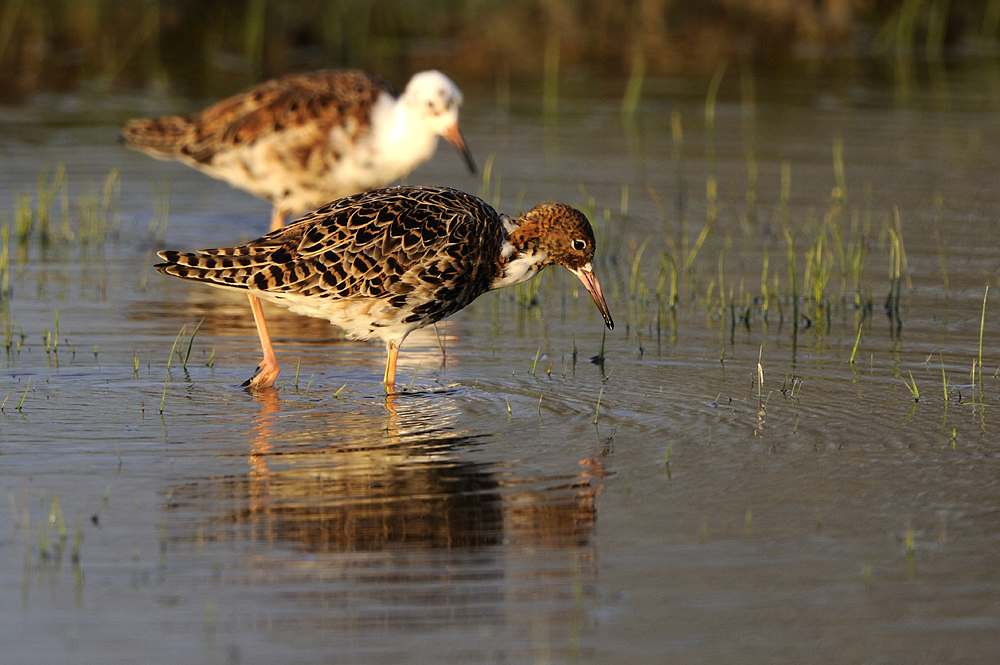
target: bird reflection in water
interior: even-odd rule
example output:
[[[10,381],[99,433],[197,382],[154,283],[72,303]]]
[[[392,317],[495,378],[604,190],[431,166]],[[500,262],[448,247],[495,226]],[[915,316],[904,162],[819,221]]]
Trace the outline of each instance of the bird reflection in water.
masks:
[[[385,409],[358,402],[353,410],[342,408],[350,403],[338,400],[336,409],[323,408],[294,414],[295,428],[286,427],[279,393],[271,388],[254,396],[261,406],[250,437],[249,470],[245,475],[201,479],[174,489],[172,507],[221,510],[196,528],[178,528],[174,539],[208,541],[241,540],[297,546],[314,553],[374,551],[399,547],[414,549],[438,548],[476,550],[504,544],[510,546],[585,547],[592,533],[595,516],[594,464],[568,462],[566,475],[527,478],[501,464],[463,459],[463,451],[482,444],[493,435],[457,429],[462,411],[447,391],[384,396]]]

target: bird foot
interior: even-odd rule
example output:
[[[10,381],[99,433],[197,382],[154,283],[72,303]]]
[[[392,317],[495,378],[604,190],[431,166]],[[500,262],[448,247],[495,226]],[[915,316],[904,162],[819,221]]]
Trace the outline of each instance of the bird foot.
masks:
[[[241,387],[254,391],[272,387],[280,372],[280,368],[276,365],[271,365],[263,361],[255,370],[253,376],[241,384]]]

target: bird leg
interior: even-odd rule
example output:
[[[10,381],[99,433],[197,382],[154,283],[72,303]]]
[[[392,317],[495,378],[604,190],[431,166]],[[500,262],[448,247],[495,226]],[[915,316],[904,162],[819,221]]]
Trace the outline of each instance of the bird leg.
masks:
[[[270,226],[270,231],[272,232],[277,230],[283,228],[286,215],[287,217],[287,212],[276,207],[273,208]]]
[[[395,393],[395,387],[394,385],[399,343],[395,341],[391,340],[386,342],[387,354],[387,360],[383,383],[387,394],[391,394]]]
[[[279,374],[280,370],[268,331],[260,299],[249,293],[248,295],[263,353],[263,360],[258,366],[253,376],[241,385],[244,387],[248,387],[254,390],[271,387]]]

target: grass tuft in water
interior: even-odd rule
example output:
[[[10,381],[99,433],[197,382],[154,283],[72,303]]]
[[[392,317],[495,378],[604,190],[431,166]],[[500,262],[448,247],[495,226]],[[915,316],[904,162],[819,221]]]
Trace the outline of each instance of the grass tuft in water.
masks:
[[[989,285],[987,284],[984,294],[980,327],[979,335],[978,358],[978,362],[980,370],[979,381],[978,388],[979,386],[980,395],[982,395],[982,352],[985,322],[986,308],[989,289]]]
[[[798,328],[799,324],[799,284],[797,272],[797,259],[795,250],[794,237],[788,228],[784,228],[784,234],[788,248],[787,253],[789,282],[791,290],[792,316],[793,322],[793,330]]]
[[[641,41],[636,40],[633,45],[633,50],[628,80],[622,102],[621,109],[623,116],[630,119],[634,118],[639,106],[645,76],[646,60]]]
[[[67,531],[63,514],[57,493],[53,492],[51,496],[51,506],[48,520],[50,528],[54,530],[58,535],[57,548],[60,556],[67,540]]]
[[[75,200],[75,206],[71,206],[68,181],[64,164],[58,164],[50,179],[48,167],[39,172],[37,180],[37,192],[35,196],[15,194],[13,224],[15,237],[19,245],[18,258],[24,262],[31,241],[36,239],[43,250],[51,247],[76,243],[81,247],[88,245],[100,245],[110,238],[117,238],[120,230],[120,179],[117,169],[111,171],[99,188],[91,183],[89,192],[78,196]],[[57,198],[61,216],[57,226],[55,222],[56,202]],[[9,224],[4,214],[4,224],[9,230]]]
[[[910,382],[908,383],[905,378],[901,377],[900,378],[912,396],[914,402],[919,402],[920,397],[918,388],[912,375],[912,372],[909,372]]]
[[[593,424],[597,426],[600,413],[600,409],[604,386],[601,386],[595,410],[595,415],[593,420]]]
[[[83,519],[82,514],[78,513],[75,520],[74,535],[71,547],[70,558],[74,564],[78,564],[81,558],[82,544],[84,539],[83,524]]]
[[[166,364],[166,369],[169,374],[171,367],[173,358],[176,354],[179,359],[183,360],[180,355],[180,348],[183,344],[183,340],[186,335],[186,324],[183,324],[173,342]]]
[[[169,220],[170,198],[170,179],[165,177],[161,187],[153,186],[153,191],[152,195],[154,212],[150,222],[147,228],[147,236],[150,241],[156,244],[162,244],[165,238]]]
[[[496,154],[492,151],[487,158],[483,168],[482,182],[477,192],[477,196],[485,201],[492,202],[493,208],[499,208],[501,189],[501,176],[498,172],[494,178],[493,172]]]
[[[161,401],[158,409],[158,413],[162,416],[163,412],[164,412],[165,400],[169,379],[169,367],[167,373],[166,371],[161,397]]]
[[[203,317],[192,332],[190,339],[189,339],[186,351],[182,361],[182,367],[186,369],[189,358],[191,354],[194,340],[198,332],[204,321]]]
[[[2,227],[0,230],[0,299],[4,298],[10,293],[10,260],[9,251],[10,229],[5,215]]]
[[[31,385],[31,379],[29,379],[16,408],[16,410],[20,413],[25,400]]]
[[[939,353],[939,358],[941,370],[943,395],[944,403],[947,404],[949,400],[948,386],[947,382],[947,378],[943,361],[943,354]]]
[[[535,376],[538,361],[540,357],[541,351],[541,347],[539,347],[534,358],[534,360],[528,372],[528,375]]]
[[[705,112],[707,173],[706,178],[706,220],[714,220],[718,216],[717,185],[715,162],[715,124],[716,102],[720,85],[727,67],[727,61],[720,61],[712,78],[706,95]]]
[[[849,360],[849,364],[853,366],[860,341],[861,334],[863,329],[863,324],[859,323],[858,328],[856,339]]]
[[[404,390],[408,391],[411,390],[419,371],[420,366],[423,361],[419,361],[411,378],[411,380]]]
[[[763,385],[764,375],[762,364],[762,355],[763,345],[759,349],[759,353],[757,367],[757,391],[758,411],[763,413],[763,404],[762,397],[763,393],[762,389]]]

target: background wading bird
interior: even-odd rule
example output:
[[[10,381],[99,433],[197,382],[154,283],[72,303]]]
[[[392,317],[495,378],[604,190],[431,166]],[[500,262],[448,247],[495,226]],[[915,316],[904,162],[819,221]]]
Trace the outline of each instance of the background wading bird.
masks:
[[[287,215],[300,213],[339,198],[392,183],[406,175],[433,155],[439,135],[457,147],[473,174],[477,169],[457,123],[463,97],[456,84],[437,70],[415,74],[400,97],[387,82],[359,71],[332,70],[292,75],[268,81],[195,114],[129,121],[122,131],[123,140],[130,147],[161,159],[181,162],[267,200],[273,204],[271,231],[281,227]]]

